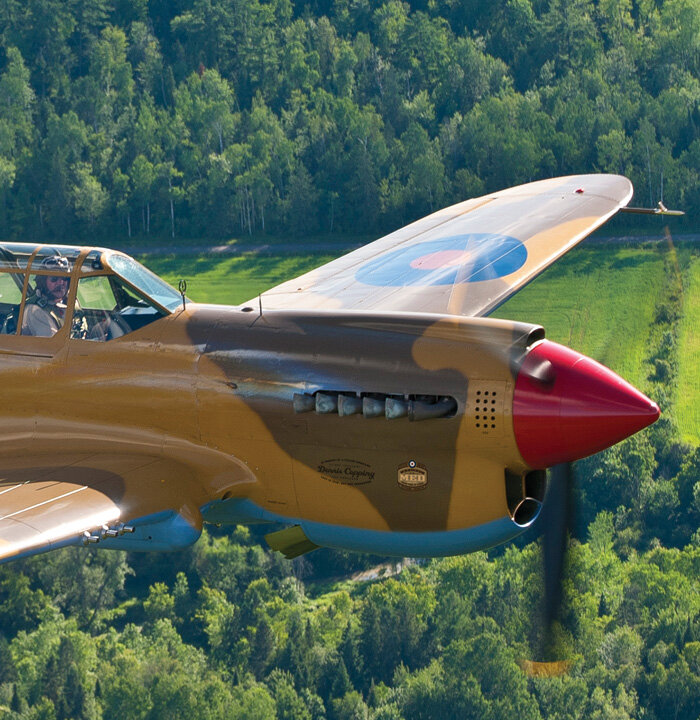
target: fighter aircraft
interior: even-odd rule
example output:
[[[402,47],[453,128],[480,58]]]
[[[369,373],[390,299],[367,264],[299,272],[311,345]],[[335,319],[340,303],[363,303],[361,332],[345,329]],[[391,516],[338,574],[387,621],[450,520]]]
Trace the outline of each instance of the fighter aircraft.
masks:
[[[287,528],[268,535],[270,544],[291,557],[320,546],[404,556],[438,556],[469,552],[507,541],[530,527],[540,512],[546,488],[546,468],[596,453],[656,421],[659,407],[600,363],[546,339],[541,326],[490,318],[486,316],[629,202],[633,186],[622,176],[582,175],[535,182],[463,202],[431,215],[236,307],[195,304],[124,253],[99,248],[13,243],[0,244],[0,560],[5,561],[73,544],[132,550],[176,550],[197,541],[204,523],[284,523]],[[58,286],[69,288],[53,306],[43,291]],[[41,331],[33,323],[39,308],[54,312]]]

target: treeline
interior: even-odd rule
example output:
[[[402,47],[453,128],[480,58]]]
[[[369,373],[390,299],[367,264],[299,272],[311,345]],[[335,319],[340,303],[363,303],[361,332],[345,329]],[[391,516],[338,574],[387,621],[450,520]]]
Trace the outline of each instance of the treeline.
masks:
[[[135,235],[229,237],[236,234],[379,233],[466,197],[551,175],[595,171],[624,173],[634,181],[640,205],[663,201],[691,212],[700,210],[700,80],[700,6],[692,0],[534,0],[415,2],[241,0],[0,0],[0,236],[19,238],[122,238]]]

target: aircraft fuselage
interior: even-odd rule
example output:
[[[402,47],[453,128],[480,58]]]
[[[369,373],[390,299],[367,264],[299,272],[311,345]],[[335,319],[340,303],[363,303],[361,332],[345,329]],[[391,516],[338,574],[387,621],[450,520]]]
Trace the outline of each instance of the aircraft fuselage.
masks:
[[[190,542],[204,520],[219,523],[281,520],[300,524],[309,538],[318,544],[403,555],[440,555],[486,547],[517,535],[536,518],[544,491],[542,465],[525,460],[515,432],[529,405],[516,397],[521,419],[513,417],[517,383],[527,383],[530,401],[542,390],[549,402],[556,379],[536,376],[518,380],[521,367],[533,348],[551,347],[539,326],[489,319],[402,313],[384,314],[265,311],[191,304],[122,338],[107,343],[0,335],[1,371],[6,402],[0,451],[9,481],[45,469],[49,478],[58,466],[79,472],[86,482],[117,484],[123,511],[129,514],[129,498],[140,508],[133,535],[102,541],[117,547],[169,547]],[[170,517],[163,517],[163,499],[172,498]],[[580,456],[574,440],[570,458]]]

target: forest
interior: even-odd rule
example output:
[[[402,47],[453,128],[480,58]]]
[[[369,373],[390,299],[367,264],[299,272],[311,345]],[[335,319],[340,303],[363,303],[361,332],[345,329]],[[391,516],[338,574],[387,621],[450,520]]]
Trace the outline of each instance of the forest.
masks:
[[[633,179],[639,206],[663,201],[688,213],[674,228],[693,230],[700,205],[700,4],[695,0],[460,0],[371,3],[367,0],[0,0],[0,238],[117,244],[132,238],[141,248],[179,239],[292,238],[381,234],[449,203],[522,182],[565,173],[617,171]],[[177,720],[498,720],[507,718],[569,720],[696,720],[700,715],[700,448],[677,431],[679,357],[688,365],[688,314],[700,287],[696,246],[652,246],[660,263],[643,342],[636,343],[644,391],[660,403],[664,416],[650,429],[577,465],[577,520],[567,566],[562,623],[556,627],[556,652],[569,663],[563,675],[538,676],[527,661],[541,659],[541,547],[534,530],[505,548],[424,563],[319,550],[290,562],[267,549],[262,535],[271,528],[209,528],[194,547],[176,554],[142,554],[70,548],[0,566],[0,720]],[[620,253],[618,270],[637,261]],[[572,277],[587,272],[572,259]]]
[[[678,206],[690,213],[700,210],[700,79],[700,7],[695,0],[503,0],[493,3],[464,0],[371,3],[367,0],[69,0],[0,0],[0,238],[110,239],[138,236],[217,238],[254,234],[297,237],[317,233],[376,233],[390,230],[442,206],[503,187],[555,175],[600,171],[626,174],[636,186],[637,204]]]

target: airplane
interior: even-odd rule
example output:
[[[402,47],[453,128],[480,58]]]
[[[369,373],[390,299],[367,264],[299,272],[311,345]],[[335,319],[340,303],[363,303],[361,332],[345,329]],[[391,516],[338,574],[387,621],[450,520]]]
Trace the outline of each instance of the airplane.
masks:
[[[656,421],[659,407],[612,371],[576,351],[547,340],[542,326],[491,318],[487,315],[630,202],[633,190],[629,179],[612,175],[581,175],[537,181],[466,201],[437,212],[237,306],[197,305],[124,253],[104,248],[0,242],[0,378],[3,400],[0,416],[0,562],[66,546],[83,545],[126,550],[177,550],[197,541],[204,524],[283,523],[287,528],[268,534],[268,544],[291,558],[320,546],[399,556],[427,557],[466,553],[508,541],[532,526],[544,506],[548,469],[597,453]],[[31,327],[48,285],[69,287],[43,332]]]

